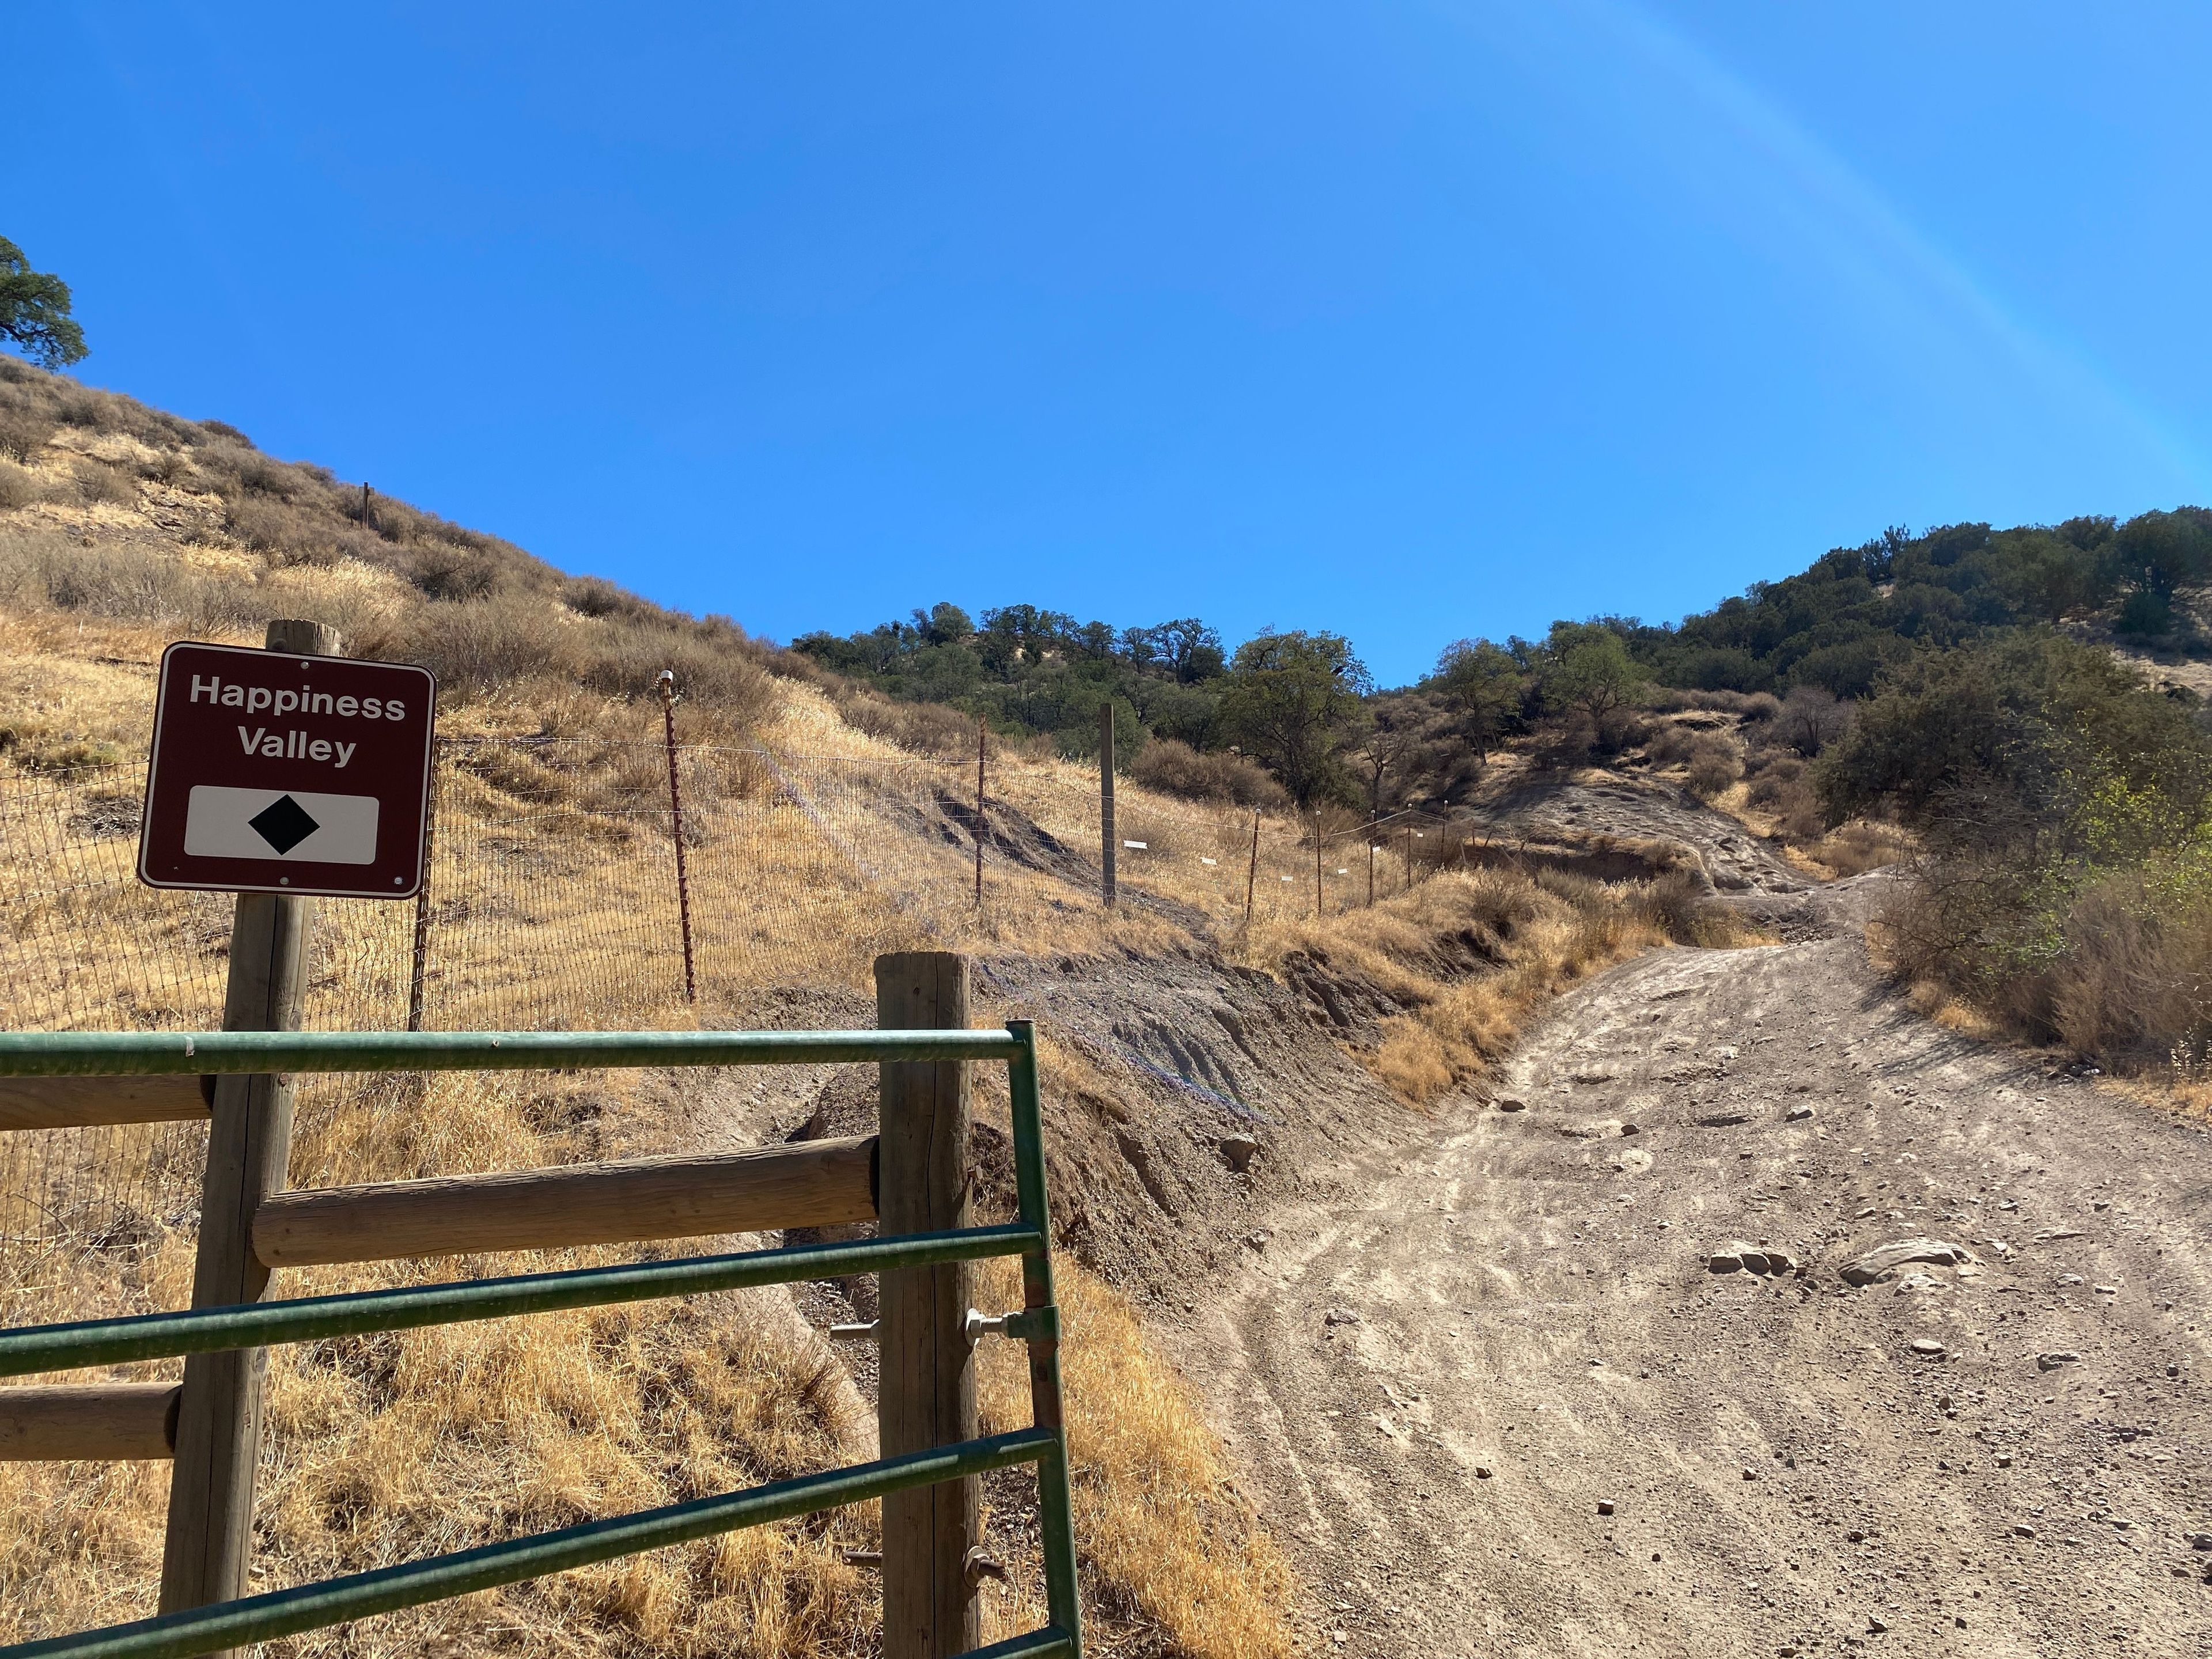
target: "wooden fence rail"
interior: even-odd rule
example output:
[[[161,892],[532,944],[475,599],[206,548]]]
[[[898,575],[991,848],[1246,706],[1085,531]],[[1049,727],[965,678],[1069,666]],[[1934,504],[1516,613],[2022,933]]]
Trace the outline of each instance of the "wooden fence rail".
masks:
[[[188,1121],[209,1117],[213,1079],[185,1076],[0,1078],[0,1131],[64,1128]]]
[[[269,1267],[578,1246],[848,1224],[876,1218],[876,1139],[869,1137],[756,1148],[712,1156],[659,1158],[323,1189],[295,1189],[265,1198],[252,1219],[252,1239],[256,1255]]]
[[[0,1461],[130,1460],[169,1459],[173,1455],[180,1384],[156,1382],[22,1386],[0,1390]]]

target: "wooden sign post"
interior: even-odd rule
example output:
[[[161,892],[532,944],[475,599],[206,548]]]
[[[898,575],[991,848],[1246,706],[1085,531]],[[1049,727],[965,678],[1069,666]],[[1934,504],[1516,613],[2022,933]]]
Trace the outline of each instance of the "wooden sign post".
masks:
[[[1113,706],[1110,701],[1102,706],[1100,713],[1100,750],[1102,824],[1103,898],[1106,908],[1115,907],[1117,848],[1115,803],[1115,749]]]
[[[166,1613],[236,1598],[246,1592],[267,1352],[255,1349],[188,1357],[179,1412],[159,1609]],[[262,1300],[271,1276],[251,1249],[251,1223],[262,1199],[287,1187],[295,1084],[289,1075],[222,1076],[216,1082],[192,1298],[193,1307],[241,1304]],[[237,896],[224,1018],[227,1030],[298,1030],[315,899],[305,895],[246,891]],[[266,649],[305,656],[335,656],[340,643],[333,629],[313,622],[276,621],[268,626]]]
[[[965,1318],[973,1301],[973,1266],[964,1262],[884,1273],[880,1290],[879,1437],[884,1457],[969,1439],[979,1434],[975,1382]],[[891,1494],[883,1500],[884,1659],[951,1659],[981,1644],[980,1603],[968,1565],[980,1537],[979,1482],[971,1478]],[[878,1209],[882,1235],[941,1231],[971,1225],[969,1157],[971,1097],[966,1061],[882,1063]],[[883,956],[875,962],[879,1029],[961,1029],[968,1026],[968,962],[956,953],[918,952]]]

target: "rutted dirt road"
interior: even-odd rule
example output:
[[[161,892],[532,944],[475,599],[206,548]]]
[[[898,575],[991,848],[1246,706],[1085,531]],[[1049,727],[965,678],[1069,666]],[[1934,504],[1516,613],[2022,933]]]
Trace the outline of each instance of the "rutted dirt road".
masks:
[[[1316,1650],[1349,1655],[1923,1653],[1988,1656],[2212,1653],[2212,1504],[2211,1138],[2114,1091],[1953,1035],[1913,1015],[1869,971],[1856,931],[1833,936],[1774,948],[1647,955],[1568,995],[1525,1046],[1498,1092],[1526,1109],[1466,1101],[1438,1112],[1427,1134],[1346,1172],[1347,1206],[1284,1213],[1183,1351],[1268,1518],[1317,1592]],[[1888,1280],[1854,1289],[1837,1269],[1862,1251],[1918,1237],[1965,1246],[1965,1265],[1907,1264]],[[1737,1238],[1788,1251],[1802,1273],[1711,1273],[1707,1257]]]

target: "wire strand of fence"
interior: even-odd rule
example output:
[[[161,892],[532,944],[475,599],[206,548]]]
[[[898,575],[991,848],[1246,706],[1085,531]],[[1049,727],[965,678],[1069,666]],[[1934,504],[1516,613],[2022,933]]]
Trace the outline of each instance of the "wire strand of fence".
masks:
[[[303,1021],[307,1029],[405,1029],[419,968],[422,1029],[570,1029],[689,1021],[666,743],[534,737],[440,739],[435,757],[431,862],[419,907],[368,900],[319,900]],[[994,757],[980,802],[970,763],[909,756],[833,756],[702,744],[676,749],[696,987],[703,1005],[728,1006],[767,986],[851,985],[881,951],[960,939],[1026,904],[1066,916],[1097,915],[1103,823],[1097,781],[1081,769],[1004,750]],[[221,1022],[232,904],[228,895],[149,889],[134,877],[144,766],[142,760],[67,773],[0,775],[0,961],[14,1029],[210,1029]],[[1185,801],[1123,783],[1117,793],[1115,833],[1125,901],[1222,939],[1251,926],[1296,923],[1367,902],[1367,860],[1380,864],[1378,897],[1401,890],[1439,862],[1446,820],[1413,811],[1337,823],[1261,812],[1234,804]],[[0,1139],[0,1250],[11,1283],[40,1249],[120,1249],[149,1230],[195,1226],[204,1123],[17,1132]],[[335,1108],[344,1085],[320,1079],[301,1088],[302,1123]]]

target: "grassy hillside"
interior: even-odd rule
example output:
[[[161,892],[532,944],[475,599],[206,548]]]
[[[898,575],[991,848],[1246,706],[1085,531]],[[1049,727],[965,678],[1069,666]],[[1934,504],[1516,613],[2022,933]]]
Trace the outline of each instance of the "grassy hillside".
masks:
[[[811,635],[788,652],[748,639],[732,622],[670,613],[597,578],[568,579],[510,544],[258,451],[222,422],[195,423],[0,359],[0,606],[36,633],[0,688],[0,752],[21,772],[122,754],[138,739],[138,690],[96,663],[85,642],[110,629],[108,656],[149,655],[160,636],[249,637],[265,617],[303,614],[334,623],[360,652],[427,662],[442,678],[447,732],[635,741],[650,732],[653,676],[673,665],[685,692],[686,737],[705,743],[775,733],[788,749],[968,754],[979,718],[999,735],[1002,767],[1036,782],[1035,808],[1082,844],[1080,781],[1052,782],[1054,759],[1091,751],[1102,708],[1115,711],[1118,748],[1133,783],[1221,816],[1212,908],[1228,903],[1228,810],[1283,807],[1282,780],[1334,822],[1402,810],[1468,811],[1510,766],[1604,767],[1673,780],[1790,847],[1812,872],[1846,872],[1895,857],[1910,836],[1975,816],[1935,801],[1984,787],[1970,765],[1904,801],[1875,786],[1824,787],[1822,754],[1877,689],[1925,680],[1933,653],[1981,649],[2036,628],[2171,654],[2203,647],[2197,617],[2212,569],[2212,516],[2198,507],[1998,531],[1978,523],[1884,536],[1667,628],[1615,617],[1556,624],[1543,641],[1460,641],[1419,686],[1371,694],[1346,642],[1330,668],[1337,704],[1303,757],[1276,746],[1252,693],[1267,674],[1251,641],[1232,652],[1199,619],[1121,629],[1016,604],[971,618],[948,604],[850,637]],[[2157,836],[2068,839],[2095,854],[2034,854],[2036,908],[2002,921],[1951,915],[1912,959],[1992,1006],[2020,1007],[2008,963],[2045,938],[2060,954],[2088,951],[2093,917],[2075,899],[2100,882],[2130,887],[2134,935],[2180,939],[2189,929],[2169,866],[2193,868],[2203,815],[2193,807],[2156,814]],[[2036,993],[2026,1028],[2116,1058],[2110,1014],[2057,1015],[2054,991]],[[2094,1001],[2179,1009],[2148,945],[2126,972],[2075,975],[2139,988]],[[491,800],[573,799],[579,781],[530,765],[483,782]],[[2162,1016],[2126,1039],[2132,1050],[2199,1048],[2212,1031]],[[636,768],[594,790],[648,803],[651,769]],[[1065,920],[1038,899],[1027,919],[1049,933]]]
[[[677,669],[688,744],[753,740],[899,775],[902,751],[841,720],[810,664],[754,643],[727,622],[677,617],[601,581],[567,580],[514,547],[380,496],[362,523],[359,492],[313,467],[270,461],[230,428],[186,422],[0,360],[0,779],[43,793],[42,823],[98,826],[130,805],[150,714],[149,665],[175,636],[257,642],[264,618],[307,615],[338,627],[350,651],[427,661],[441,675],[444,733],[592,740],[580,765],[559,747],[465,750],[440,821],[481,825],[487,838],[557,856],[562,906],[543,923],[568,981],[597,965],[593,1022],[651,1026],[694,1016],[623,951],[641,871],[635,841],[592,828],[655,803],[665,778],[622,747],[659,737],[653,676]],[[844,1374],[781,1296],[755,1296],[304,1346],[276,1356],[258,1554],[269,1586],[773,1478],[866,1453]],[[1102,1619],[1161,1652],[1272,1654],[1284,1647],[1281,1575],[1224,1492],[1218,1449],[1117,1293],[1069,1263],[1075,1414],[1097,1430],[1081,1480],[1094,1539],[1090,1586],[1118,1601]],[[875,1542],[872,1507],[377,1622],[280,1646],[295,1652],[450,1652],[495,1626],[501,1650],[524,1653],[862,1654],[872,1645],[875,1583],[842,1553]],[[301,1108],[295,1179],[322,1185],[647,1153],[696,1144],[700,1109],[647,1078],[620,1075],[311,1087]],[[179,1191],[191,1187],[197,1145],[161,1130],[13,1138],[6,1164],[0,1302],[10,1323],[182,1305],[190,1279],[192,1216],[136,1203],[148,1159],[173,1159]],[[191,896],[143,894],[105,856],[58,878],[20,832],[5,851],[10,932],[48,970],[15,979],[10,1023],[202,1023],[221,974],[222,918]],[[0,1470],[0,1640],[150,1612],[167,1474],[160,1465],[12,1465]],[[875,951],[950,943],[978,949],[1033,921],[1036,943],[1097,950],[1116,932],[1089,918],[1076,928],[1007,879],[1004,908],[953,939],[788,839],[749,846],[750,882],[820,896],[810,927],[743,927],[708,988],[722,1023],[757,1015],[760,987],[814,987],[850,1000]],[[400,908],[325,904],[316,995],[346,1007],[383,985]],[[540,1023],[543,979],[490,957],[478,1023]],[[1184,1638],[1161,1560],[1224,1578],[1224,1594]],[[300,1274],[301,1293],[418,1281],[451,1264],[401,1264]],[[878,852],[890,879],[926,879],[942,860],[924,840]],[[478,1273],[580,1264],[632,1252],[578,1251],[465,1263]],[[1035,1588],[1020,1574],[989,1614],[1007,1632],[1034,1620]],[[1082,1332],[1096,1326],[1115,1358],[1097,1384],[1084,1382]],[[458,938],[484,896],[466,887],[442,894]],[[1160,928],[1139,917],[1118,929],[1127,950],[1159,944]],[[1098,1389],[1150,1403],[1139,1420],[1116,1422]],[[86,988],[129,985],[131,1002],[86,1010]],[[1012,1383],[994,1376],[986,1404],[1011,1418]],[[127,957],[149,950],[171,956],[135,979]],[[77,1205],[84,1228],[50,1212],[56,1194]],[[535,960],[510,930],[501,955]]]
[[[234,427],[184,420],[0,356],[0,605],[16,611],[55,611],[102,623],[156,624],[169,632],[209,638],[252,633],[273,616],[307,617],[335,625],[356,652],[429,665],[456,702],[526,687],[532,701],[566,690],[617,703],[649,696],[659,670],[676,668],[698,719],[723,732],[744,731],[771,706],[770,672],[809,674],[807,664],[752,641],[727,618],[696,619],[659,608],[601,579],[568,579],[512,544],[340,480],[322,467],[270,459]],[[15,743],[37,746],[44,734],[11,720]]]
[[[361,652],[428,661],[442,676],[441,732],[462,742],[441,774],[439,962],[473,999],[442,1006],[475,1024],[865,1021],[867,961],[878,950],[959,948],[1001,979],[1094,975],[1105,1024],[1158,964],[1194,964],[1212,986],[1266,986],[1303,1103],[1318,1067],[1357,1066],[1376,1100],[1413,1109],[1482,1075],[1530,1010],[1559,988],[1634,950],[1734,937],[1680,873],[1655,884],[1492,870],[1433,875],[1385,855],[1383,903],[1355,908],[1352,872],[1328,870],[1329,915],[1306,915],[1316,851],[1263,778],[1183,749],[1203,776],[1180,793],[1124,786],[1131,903],[1103,915],[1080,858],[1097,845],[1096,775],[1046,743],[995,746],[989,887],[972,905],[963,771],[918,758],[964,720],[882,696],[715,621],[695,622],[392,501],[263,456],[238,434],[0,362],[0,804],[27,803],[0,841],[15,1022],[203,1024],[222,979],[222,900],[145,892],[128,878],[128,850],[156,653],[176,636],[255,642],[266,617],[316,617]],[[759,1296],[304,1346],[276,1356],[258,1551],[268,1587],[722,1488],[849,1456],[866,1428],[840,1358],[823,1352],[787,1298]],[[1199,1406],[1158,1356],[1130,1303],[1225,1240],[1170,1236],[1232,1223],[1233,1203],[1161,1209],[1176,1181],[1227,1182],[1169,1057],[1224,1036],[1204,1001],[1178,994],[1155,1061],[1044,1021],[1049,1130],[1069,1262],[1067,1361],[1086,1595],[1115,1651],[1220,1659],[1288,1653],[1299,1591],[1235,1491]],[[283,1652],[744,1653],[770,1658],[867,1652],[876,1587],[843,1553],[873,1541],[864,1509],[282,1645]],[[784,1097],[633,1075],[313,1086],[302,1099],[294,1178],[316,1186],[623,1156],[789,1132],[838,1085],[811,1076]],[[13,1137],[0,1182],[0,1314],[10,1323],[179,1305],[190,1275],[198,1142],[166,1130]],[[159,1465],[0,1467],[0,1640],[50,1633],[149,1610],[167,1475]],[[740,742],[775,764],[702,771],[694,853],[705,987],[696,1011],[637,947],[640,913],[665,896],[655,673],[671,665],[684,687],[684,734],[699,766]],[[325,1024],[389,1014],[405,982],[405,907],[325,904],[310,1001]],[[1018,1498],[994,1492],[993,1540],[1018,1569],[988,1613],[996,1631],[1032,1620],[1036,1591]],[[307,1271],[297,1289],[340,1291],[441,1277],[451,1263]],[[1242,925],[1253,816],[1215,788],[1260,799],[1265,843],[1255,924]],[[1020,1381],[995,1362],[984,1377],[986,1413],[1011,1421]],[[624,1252],[473,1260],[468,1273],[582,1264]],[[987,989],[981,1018],[1031,1009]]]

